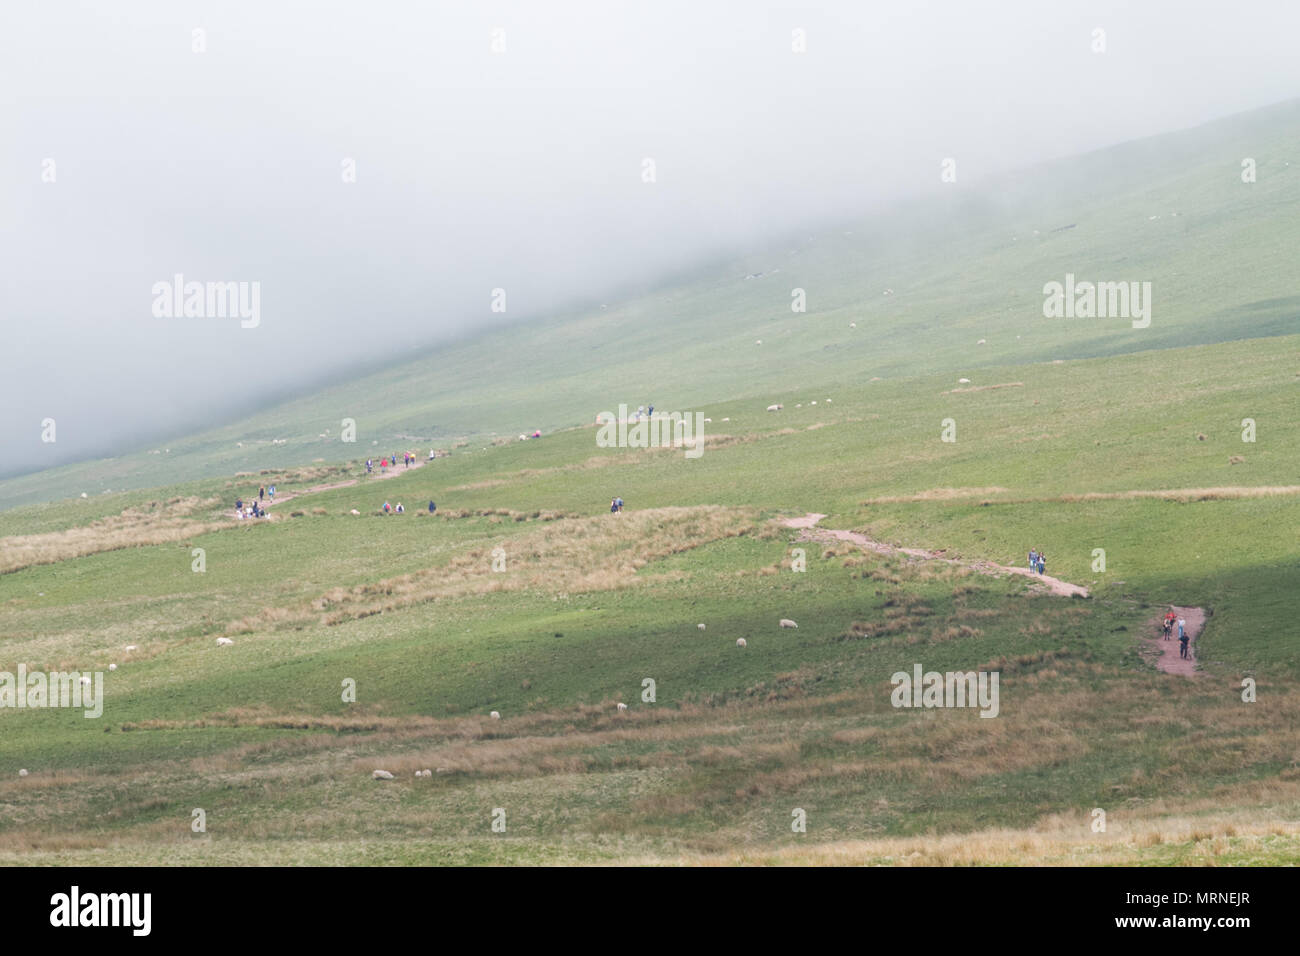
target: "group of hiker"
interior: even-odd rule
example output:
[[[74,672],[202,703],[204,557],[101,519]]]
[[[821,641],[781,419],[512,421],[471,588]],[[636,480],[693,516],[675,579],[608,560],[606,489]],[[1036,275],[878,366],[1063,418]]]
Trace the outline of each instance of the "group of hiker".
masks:
[[[398,460],[398,455],[394,453],[390,456],[381,458],[380,465],[381,473],[385,473],[390,466],[395,468]],[[415,453],[407,452],[402,454],[402,459],[405,467],[408,468],[416,461]],[[367,459],[366,464],[367,475],[373,473],[374,464],[373,459]],[[431,451],[430,459],[434,457]]]
[[[1030,572],[1043,575],[1045,571],[1045,555],[1040,548],[1034,548],[1029,551],[1028,556],[1028,564]]]
[[[1189,658],[1189,648],[1190,636],[1187,632],[1185,619],[1179,616],[1171,609],[1164,617],[1162,625],[1164,640],[1170,640],[1176,627],[1180,648],[1180,658]]]
[[[617,514],[622,512],[624,505],[623,501],[621,497],[615,497],[611,499],[610,508],[610,512]]]
[[[235,502],[236,517],[241,520],[245,518],[256,518],[265,517],[267,513],[264,507],[262,507],[262,502],[268,500],[273,503],[276,490],[276,486],[273,484],[259,487],[258,500],[249,502],[247,506],[241,497]]]
[[[401,502],[398,502],[395,507],[391,506],[389,502],[385,501],[381,509],[384,514],[402,514],[406,512]],[[432,500],[430,500],[427,507],[428,513],[432,514],[436,512],[436,503]]]

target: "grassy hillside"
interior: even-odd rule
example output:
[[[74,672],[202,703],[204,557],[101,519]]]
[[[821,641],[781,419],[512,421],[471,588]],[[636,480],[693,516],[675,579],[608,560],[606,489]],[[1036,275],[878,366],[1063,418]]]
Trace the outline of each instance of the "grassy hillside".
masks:
[[[981,204],[955,188],[952,199],[805,236],[608,307],[477,338],[228,426],[105,463],[89,463],[0,483],[0,671],[104,670],[104,712],[0,708],[0,863],[828,863],[1292,864],[1300,860],[1300,659],[1293,628],[1300,563],[1300,332],[1294,259],[1300,106],[1292,104],[1033,171]],[[1086,279],[1154,281],[1153,321],[1043,319],[1042,285],[1069,272]],[[599,448],[591,419],[623,402],[706,415],[703,450]],[[997,671],[999,712],[892,707],[890,676],[919,664],[926,670]],[[1206,610],[1191,678],[1156,670],[1154,622],[1169,604]],[[435,444],[454,453],[388,477],[366,476],[364,457]],[[1020,566],[1030,546],[1048,554],[1048,573],[1090,591],[1064,598],[990,564]],[[820,526],[927,552],[918,557],[791,528],[788,519],[824,513]],[[280,494],[268,520],[235,521],[230,503],[274,481]],[[358,443],[337,442],[340,418],[357,419]],[[1243,156],[1258,159],[1259,183],[1239,182]],[[807,290],[809,312],[790,312],[792,287]]]
[[[1015,386],[956,393],[951,375],[783,392],[780,413],[755,400],[709,404],[704,455],[690,460],[678,449],[598,449],[590,426],[531,441],[477,447],[385,480],[364,477],[360,466],[203,481],[124,498],[125,516],[101,498],[13,509],[0,517],[5,554],[34,562],[0,576],[0,669],[120,668],[108,674],[104,717],[88,721],[78,712],[0,710],[0,859],[15,862],[852,862],[1279,863],[1300,857],[1295,733],[1300,711],[1300,661],[1290,634],[1300,518],[1294,336],[984,371],[971,383]],[[1022,579],[807,540],[775,519],[810,511],[892,543],[946,549],[945,558],[1019,563],[1028,544],[1044,548],[1054,574],[1093,589],[1089,600],[1055,598]],[[918,663],[931,670],[998,668],[1002,679],[1000,716],[891,708],[889,675]],[[1142,642],[1163,601],[1207,607],[1200,676],[1190,680],[1153,671]],[[234,522],[224,503],[272,478],[299,497],[275,505],[270,521]],[[1241,442],[1240,418],[1257,419],[1258,442]],[[1258,680],[1258,703],[1239,700],[1245,675]],[[957,420],[957,442],[940,442],[940,420]],[[808,571],[791,571],[792,548],[807,549]],[[1093,547],[1107,549],[1107,572],[1092,573]],[[207,834],[190,832],[193,809],[206,810]],[[631,510],[615,518],[604,507],[616,492]],[[808,833],[790,831],[793,810],[807,811]],[[149,543],[168,521],[180,525],[175,539]],[[404,516],[378,514],[383,500],[407,504]],[[1107,832],[1090,830],[1095,807],[1107,810]],[[205,549],[206,571],[192,571],[192,548]],[[495,809],[506,810],[506,833],[490,830]],[[356,702],[341,699],[346,679],[356,681]]]
[[[73,465],[0,482],[0,507],[169,484],[218,475],[454,444],[457,439],[579,425],[623,401],[680,410],[739,399],[764,399],[802,388],[851,387],[878,376],[890,381],[928,373],[967,374],[1000,367],[1285,335],[1300,330],[1300,298],[1293,251],[1300,240],[1300,101],[1044,166],[995,183],[954,183],[946,200],[905,205],[802,235],[590,309],[453,343],[383,371],[312,394],[198,435],[176,437],[119,458]],[[1155,299],[1151,327],[1136,330],[1124,319],[1044,319],[1043,284],[1063,280],[1068,271],[1084,281],[1152,281]],[[343,418],[357,421],[357,444],[338,441]],[[1257,182],[1240,181],[1244,157],[1257,161]],[[806,290],[807,312],[791,312],[792,289]]]

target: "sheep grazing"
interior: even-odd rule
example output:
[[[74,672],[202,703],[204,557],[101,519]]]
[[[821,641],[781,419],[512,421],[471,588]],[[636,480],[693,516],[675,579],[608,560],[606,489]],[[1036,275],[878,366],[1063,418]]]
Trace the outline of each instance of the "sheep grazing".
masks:
[[[218,646],[229,646],[234,644],[233,640],[225,637],[219,637],[215,640]]]
[[[778,625],[782,628],[799,628],[796,622],[790,619],[781,619]]]
[[[854,329],[857,327],[855,322],[851,322],[850,324],[849,322],[849,327]]]
[[[490,712],[490,718],[494,720],[499,720],[500,716],[499,712],[494,710]]]
[[[26,769],[20,769],[18,772],[19,777],[24,777],[28,776],[29,771]]]
[[[756,341],[756,345],[762,345],[762,341],[761,339]]]
[[[350,512],[351,515],[358,515],[360,514],[359,510],[353,508]]]
[[[739,638],[736,643],[738,647],[742,647],[742,648],[747,646],[747,641],[743,638]]]
[[[774,411],[778,411],[783,409],[783,404],[774,404],[768,406],[766,410],[770,412]]]
[[[125,651],[134,651],[138,649],[137,645],[133,644],[130,644],[125,646]]]
[[[622,713],[628,709],[626,704],[620,701],[617,705],[617,710]]]
[[[91,678],[88,676],[83,676],[80,678],[80,682],[83,686],[87,686],[91,684]]]
[[[372,775],[373,779],[382,779],[389,780],[394,779],[394,775],[390,772],[382,769],[378,769],[373,771]]]
[[[706,629],[706,627],[705,623],[700,623],[697,625],[698,629],[702,631]]]
[[[117,668],[117,664],[115,663],[110,663],[109,667],[107,668],[111,671],[115,671]]]
[[[971,380],[970,380],[966,378],[960,378],[959,380],[959,384],[969,384]]]
[[[983,345],[987,344],[985,339],[981,339],[977,341],[977,345]]]

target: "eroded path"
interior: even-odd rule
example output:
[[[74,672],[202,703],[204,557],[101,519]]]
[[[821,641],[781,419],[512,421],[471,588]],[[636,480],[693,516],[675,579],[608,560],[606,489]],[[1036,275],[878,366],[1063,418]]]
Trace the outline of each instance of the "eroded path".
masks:
[[[858,532],[819,528],[818,524],[827,515],[818,513],[809,513],[801,517],[785,519],[783,525],[801,531],[800,540],[846,541],[872,552],[885,555],[900,554],[919,559],[942,561],[951,564],[961,565],[986,574],[1015,574],[1029,577],[1056,595],[1088,597],[1088,589],[1052,577],[1031,572],[1025,567],[1004,566],[985,561],[967,562],[945,557],[942,551],[897,547],[874,540]],[[1176,635],[1164,641],[1159,619],[1150,624],[1150,634],[1144,640],[1155,656],[1155,666],[1162,672],[1188,677],[1196,675],[1195,643],[1204,626],[1207,613],[1200,607],[1169,606],[1185,623],[1185,629],[1189,637],[1188,657],[1182,658]]]
[[[1146,641],[1157,656],[1155,662],[1157,669],[1163,672],[1189,677],[1196,675],[1196,664],[1195,651],[1196,641],[1203,628],[1206,616],[1205,611],[1198,607],[1169,606],[1172,611],[1185,621],[1185,630],[1189,637],[1188,658],[1181,657],[1180,646],[1176,629],[1169,640],[1164,640],[1162,630],[1158,619],[1151,624],[1152,634]]]
[[[269,514],[274,507],[301,496],[358,485],[363,481],[374,481],[390,479],[415,470],[423,466],[426,462],[417,460],[411,466],[400,468],[392,467],[385,472],[374,473],[361,478],[347,480],[313,486],[297,492],[281,494],[276,499],[260,502]]]
[[[919,559],[932,560],[968,567],[981,573],[993,575],[1014,574],[1028,577],[1054,594],[1068,597],[1076,595],[1087,597],[1089,593],[1086,588],[1046,575],[1042,575],[1029,571],[1027,567],[1003,566],[989,561],[963,561],[945,557],[942,551],[930,551],[922,549],[899,547],[876,541],[861,533],[845,530],[825,529],[816,527],[825,514],[810,513],[802,517],[787,519],[783,523],[789,527],[803,530],[802,538],[808,540],[838,540],[852,543],[866,550],[885,555],[900,554]]]

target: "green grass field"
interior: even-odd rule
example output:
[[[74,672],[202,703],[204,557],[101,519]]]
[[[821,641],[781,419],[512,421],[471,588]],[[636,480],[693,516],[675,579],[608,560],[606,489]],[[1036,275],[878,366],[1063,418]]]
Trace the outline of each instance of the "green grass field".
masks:
[[[883,863],[1282,864],[1300,861],[1300,662],[1294,627],[1300,560],[1300,293],[1293,268],[1298,191],[1285,157],[1300,155],[1300,107],[1289,105],[1038,170],[1009,185],[1003,204],[895,211],[893,219],[788,243],[636,298],[522,330],[496,332],[164,449],[0,481],[0,671],[107,670],[102,718],[67,709],[0,709],[0,862],[119,864]],[[1156,282],[1153,323],[1043,319],[1041,286],[1067,273]],[[704,451],[598,448],[592,418],[622,401],[706,414]],[[892,708],[890,675],[919,663],[927,670],[999,670],[1000,714]],[[1152,623],[1169,603],[1207,609],[1194,679],[1157,672],[1147,646]],[[889,544],[940,550],[948,561],[913,560],[802,538],[781,520],[810,512]],[[978,573],[974,562],[1020,565],[1032,545],[1050,555],[1048,573],[1091,590],[1089,599],[1056,598],[1021,577]],[[364,476],[364,457],[414,445],[449,447],[453,454],[383,481]],[[275,480],[282,497],[270,520],[235,522],[230,504]],[[357,445],[313,438],[345,416],[358,419]],[[1260,182],[1239,183],[1241,155],[1260,157]],[[789,312],[793,286],[808,289],[809,313]],[[536,427],[548,430],[540,441],[492,440]],[[1257,682],[1257,701],[1241,700],[1245,677]],[[884,240],[905,219],[909,242]],[[408,513],[382,516],[385,499]]]

